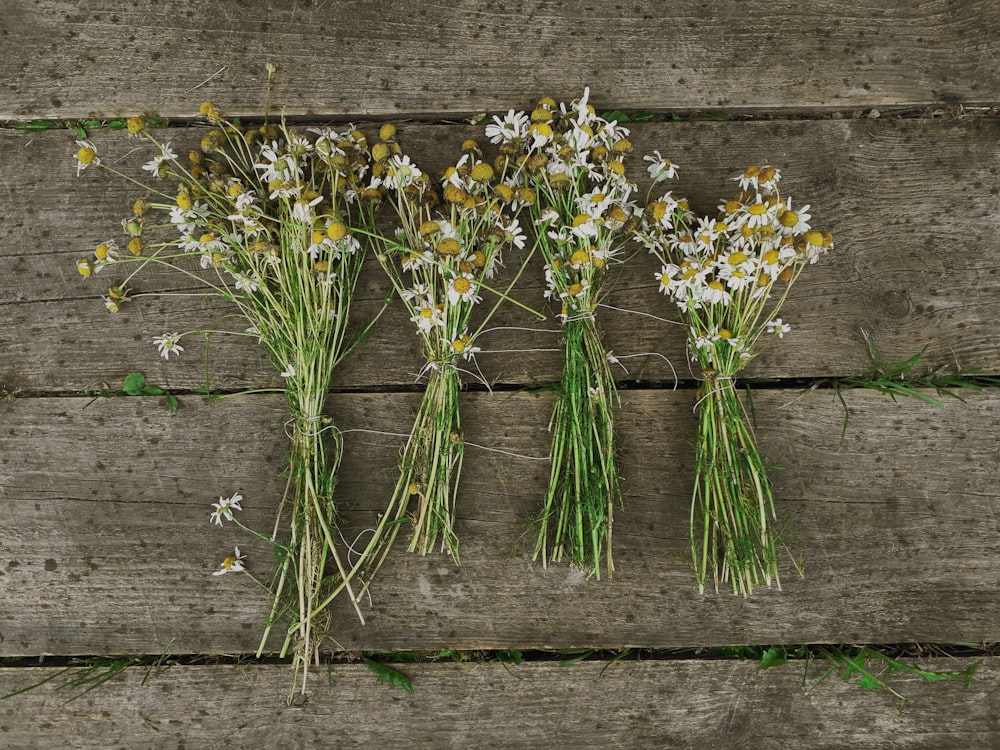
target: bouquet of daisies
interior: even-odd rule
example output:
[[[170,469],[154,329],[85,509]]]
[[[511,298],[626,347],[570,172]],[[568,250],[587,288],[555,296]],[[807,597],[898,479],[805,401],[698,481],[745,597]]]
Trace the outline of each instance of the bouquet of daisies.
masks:
[[[625,176],[623,159],[632,149],[627,130],[598,116],[588,102],[589,91],[569,105],[543,98],[530,114],[510,112],[487,127],[487,134],[502,152],[521,166],[521,180],[537,194],[528,206],[545,265],[546,297],[556,305],[563,332],[563,371],[550,428],[553,434],[550,481],[539,518],[535,558],[555,562],[564,558],[600,578],[603,560],[609,576],[613,570],[611,547],[614,508],[621,503],[613,422],[619,399],[607,352],[603,346],[595,312],[607,288],[609,267],[622,261],[621,250],[635,211],[632,201],[634,186]]]
[[[507,250],[524,248],[526,238],[515,216],[522,200],[504,167],[484,161],[476,141],[467,141],[456,164],[448,169],[441,184],[436,184],[401,152],[391,125],[382,128],[382,141],[372,148],[378,160],[373,173],[380,189],[386,190],[401,222],[395,240],[383,240],[379,259],[404,305],[420,339],[425,362],[418,376],[427,378],[427,385],[410,436],[402,452],[399,477],[390,506],[398,514],[415,502],[409,551],[431,552],[438,544],[459,562],[458,538],[455,532],[456,501],[465,447],[460,417],[459,400],[462,372],[482,381],[474,356],[481,351],[475,341],[507,294],[491,286]],[[497,298],[488,312],[474,316],[486,293]]]
[[[700,591],[710,579],[717,591],[721,583],[746,596],[760,583],[780,585],[778,566],[779,537],[770,482],[751,425],[736,389],[736,376],[767,342],[783,337],[791,328],[777,315],[800,271],[834,246],[831,234],[810,227],[809,205],[799,206],[778,191],[780,175],[775,168],[752,166],[737,178],[740,192],[720,205],[714,217],[698,217],[669,191],[649,201],[635,236],[663,263],[656,277],[661,291],[678,306],[686,323],[688,348],[701,383],[697,405],[696,481],[691,507],[691,539],[693,560]]]
[[[364,256],[358,236],[372,234],[380,192],[366,188],[372,161],[364,134],[354,129],[313,128],[301,133],[272,123],[248,129],[228,121],[207,101],[200,110],[213,126],[185,162],[134,118],[128,121],[129,131],[145,137],[157,153],[143,168],[162,183],[135,202],[134,213],[123,222],[128,237],[127,252],[119,253],[115,242],[104,242],[76,267],[86,277],[110,267],[132,268],[122,281],[111,288],[104,302],[112,312],[134,295],[128,288],[137,273],[151,264],[175,269],[231,303],[249,327],[232,333],[256,337],[283,378],[289,413],[286,431],[291,440],[287,487],[278,517],[287,521],[287,536],[261,535],[275,545],[280,563],[272,585],[273,605],[259,654],[274,624],[287,621],[282,656],[291,650],[305,692],[306,676],[329,628],[329,603],[344,590],[361,618],[352,581],[359,565],[350,566],[340,551],[334,492],[342,450],[341,435],[323,411],[333,370],[367,330],[349,332],[350,309]],[[182,352],[181,339],[189,333],[167,333],[153,340],[164,359]],[[238,521],[234,512],[241,509],[238,495],[214,504],[213,522]],[[79,142],[78,169],[97,165],[116,172],[100,160],[91,142]],[[219,573],[246,570],[239,551],[225,560]]]

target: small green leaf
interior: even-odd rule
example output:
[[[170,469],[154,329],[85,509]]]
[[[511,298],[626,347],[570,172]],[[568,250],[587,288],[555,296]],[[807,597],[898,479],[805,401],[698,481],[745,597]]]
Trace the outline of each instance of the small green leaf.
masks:
[[[765,651],[762,656],[760,666],[761,670],[783,665],[787,663],[787,655],[783,647],[773,646]]]
[[[379,682],[388,684],[390,688],[399,686],[404,688],[408,692],[412,694],[414,691],[410,678],[401,672],[387,665],[381,664],[373,660],[366,657],[365,662],[369,669],[375,673]]]
[[[107,123],[107,129],[110,131],[114,131],[122,129],[126,127],[126,120],[122,118],[118,119],[112,120]]]
[[[18,129],[31,131],[53,129],[58,128],[59,124],[56,121],[40,119],[14,123],[14,127]]]
[[[167,409],[172,412],[177,411],[179,404],[178,399],[174,396],[170,394],[166,394],[166,397],[165,397]]]
[[[127,375],[123,383],[123,391],[129,395],[140,395],[143,391],[145,384],[145,376],[139,372],[135,372]]]
[[[523,658],[522,652],[519,650],[511,649],[509,650],[503,650],[497,651],[497,657],[500,662],[518,665],[522,664]]]

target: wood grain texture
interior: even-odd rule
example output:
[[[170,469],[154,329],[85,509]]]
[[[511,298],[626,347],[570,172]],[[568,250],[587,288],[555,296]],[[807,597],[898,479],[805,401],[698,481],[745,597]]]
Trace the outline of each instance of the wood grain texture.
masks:
[[[644,748],[779,747],[956,750],[995,747],[1000,738],[996,715],[1000,708],[1000,659],[985,659],[968,688],[957,682],[927,684],[914,677],[892,677],[892,685],[910,701],[902,713],[891,694],[867,692],[833,677],[806,695],[801,662],[761,671],[753,662],[703,661],[586,662],[571,666],[537,662],[508,667],[500,664],[399,664],[413,682],[414,694],[379,685],[364,665],[335,665],[318,681],[303,707],[286,707],[289,666],[230,666],[176,667],[152,673],[144,685],[145,669],[136,668],[70,703],[66,691],[53,691],[51,684],[0,703],[0,739],[7,747],[28,750],[65,746],[81,750],[132,747],[149,749],[263,747],[285,750],[316,747],[531,748],[562,746],[576,748],[640,747]],[[56,672],[51,668],[0,669],[0,693],[26,686]],[[960,670],[969,665],[970,659],[920,659],[925,669]],[[822,663],[812,664],[810,682],[822,673]]]
[[[851,418],[843,446],[839,441],[845,413],[833,392],[759,391],[754,399],[762,452],[779,469],[773,473],[778,512],[807,577],[800,579],[784,565],[784,591],[761,589],[748,601],[725,593],[698,596],[689,563],[688,506],[692,479],[693,391],[642,390],[627,392],[619,421],[622,472],[627,500],[613,527],[617,571],[612,581],[590,581],[566,566],[541,567],[531,561],[527,520],[538,508],[548,470],[545,457],[551,396],[513,393],[469,394],[461,400],[468,444],[458,509],[463,565],[457,569],[444,555],[414,556],[396,548],[374,584],[363,628],[343,601],[336,606],[335,639],[345,649],[660,647],[782,643],[973,642],[1000,640],[998,492],[995,437],[1000,427],[1000,397],[991,391],[937,407],[913,400],[897,403],[870,391],[846,393]],[[172,416],[149,398],[103,400],[86,407],[81,398],[27,399],[4,403],[0,436],[0,496],[5,512],[0,525],[0,655],[143,653],[238,653],[256,649],[267,597],[248,577],[209,575],[238,544],[255,575],[268,577],[270,550],[236,529],[209,524],[209,502],[238,490],[245,496],[246,523],[269,531],[282,487],[284,407],[278,396],[241,397],[206,405],[191,395]],[[402,437],[364,432],[403,433],[409,428],[417,405],[416,394],[344,394],[331,399],[331,413],[348,440],[338,495],[348,541],[372,524],[392,488]]]
[[[690,197],[701,211],[713,211],[720,197],[732,192],[734,165],[768,162],[784,167],[784,191],[800,203],[812,203],[813,224],[835,232],[836,251],[803,273],[782,315],[794,332],[755,362],[747,374],[760,377],[817,377],[849,374],[870,366],[862,331],[867,331],[886,360],[905,359],[928,345],[927,367],[977,368],[1000,373],[1000,351],[995,343],[995,322],[1000,316],[1000,121],[881,120],[877,121],[638,124],[633,127],[637,153],[632,163],[637,179],[644,173],[639,155],[660,148],[682,166],[675,190]],[[0,311],[7,325],[0,327],[0,384],[34,392],[79,390],[137,369],[170,388],[190,388],[205,384],[205,367],[197,337],[186,342],[188,353],[164,364],[149,341],[156,335],[205,327],[228,309],[193,297],[144,298],[114,317],[105,311],[98,296],[124,275],[113,268],[86,281],[75,275],[74,261],[116,233],[122,215],[137,193],[114,176],[90,172],[74,177],[71,135],[64,133],[25,134],[0,131]],[[509,307],[495,319],[495,326],[538,329],[497,331],[482,340],[481,366],[487,378],[513,384],[557,378],[560,366],[556,327]],[[421,363],[413,328],[397,303],[336,377],[337,388],[412,384]],[[676,326],[614,310],[601,311],[608,347],[622,356],[652,352],[666,354],[682,379],[687,377],[682,336]],[[281,384],[252,341],[222,336],[213,339],[210,371],[216,387],[231,388]],[[629,261],[609,305],[676,320],[675,313],[654,289],[655,259],[643,253]],[[444,168],[463,139],[482,132],[472,127],[411,124],[400,128],[404,143],[430,172]],[[361,279],[358,319],[375,313],[388,285],[375,267]],[[672,368],[659,357],[629,358],[626,379],[673,380]],[[541,308],[541,267],[536,259],[515,290],[518,299]],[[139,291],[191,290],[182,277],[151,273],[131,285]],[[98,148],[112,160],[136,147],[121,134],[96,134]],[[199,140],[199,130],[176,129],[162,135],[180,149]],[[138,175],[146,153],[140,149],[117,165]],[[541,350],[512,355],[487,353],[496,350]]]
[[[277,64],[272,103],[292,114],[348,115],[412,115],[493,111],[529,106],[542,94],[573,99],[589,84],[600,107],[627,109],[822,110],[1000,102],[996,39],[1000,38],[1000,11],[991,0],[924,0],[875,6],[867,0],[747,3],[729,0],[667,6],[647,0],[618,3],[561,3],[538,0],[485,4],[472,0],[441,4],[417,0],[389,3],[302,0],[262,3],[220,0],[202,8],[180,10],[149,0],[130,3],[96,0],[82,4],[68,0],[7,0],[0,24],[0,67],[6,71],[0,118],[115,116],[143,111],[174,117],[192,115],[205,97],[227,102],[234,113],[258,112],[264,105],[266,82],[265,63]]]

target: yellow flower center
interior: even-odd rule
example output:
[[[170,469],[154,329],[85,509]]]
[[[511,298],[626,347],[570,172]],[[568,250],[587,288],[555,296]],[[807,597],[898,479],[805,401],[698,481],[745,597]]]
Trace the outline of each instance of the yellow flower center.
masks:
[[[779,219],[781,226],[788,228],[794,227],[798,222],[799,218],[796,212],[789,210],[782,213]]]
[[[739,210],[742,206],[741,202],[734,200],[730,200],[725,203],[724,210],[726,214],[732,214]]]
[[[471,290],[471,283],[469,279],[463,276],[460,276],[453,280],[452,287],[453,289],[460,294],[465,294]]]
[[[90,261],[87,259],[79,259],[76,264],[76,268],[79,274],[85,278],[90,276],[92,272],[92,267]]]
[[[472,264],[476,267],[480,268],[484,267],[486,262],[486,256],[484,252],[480,250],[475,250],[471,257]]]
[[[93,148],[87,147],[81,147],[77,153],[77,159],[80,164],[87,165],[93,163],[96,158],[96,152]]]
[[[110,247],[106,243],[102,243],[96,247],[95,252],[95,256],[100,260],[106,260],[108,256],[110,251]]]
[[[460,254],[461,246],[457,239],[451,237],[447,237],[438,242],[437,250],[439,254],[448,256]]]
[[[575,216],[572,222],[572,226],[577,227],[582,225],[586,223],[591,220],[591,215],[584,213],[582,213]]]
[[[189,210],[192,206],[192,201],[189,193],[185,190],[178,191],[176,202],[179,207],[184,210]]]
[[[729,254],[727,261],[731,266],[736,266],[747,261],[749,257],[741,251],[737,251]]]
[[[426,237],[440,231],[441,229],[440,225],[435,221],[430,220],[422,223],[419,228],[419,233],[421,236]]]
[[[546,122],[534,122],[531,126],[530,131],[532,135],[544,138],[551,138],[553,134],[551,126]]]
[[[328,236],[324,231],[314,230],[311,236],[312,240],[312,244],[320,244]]]
[[[135,256],[139,256],[142,252],[144,247],[142,239],[138,237],[133,237],[128,244],[128,249],[131,254]]]
[[[211,242],[215,240],[214,234],[210,233],[206,233],[201,235],[198,242],[203,244]]]
[[[725,291],[723,284],[717,280],[713,280],[707,285],[711,288],[718,291]]]
[[[324,260],[319,261],[315,262],[313,269],[316,273],[325,273],[330,270],[330,266],[329,262]]]
[[[434,310],[428,307],[425,307],[420,310],[420,316],[423,318],[428,319],[433,316]]]
[[[577,250],[570,256],[570,264],[574,266],[586,263],[590,260],[590,256],[588,252],[581,249],[582,250]]]
[[[334,221],[327,227],[327,235],[331,240],[336,241],[343,239],[348,233],[348,227],[343,221]]]
[[[767,206],[762,203],[755,203],[747,209],[749,214],[756,216],[760,216],[765,214],[767,210]]]
[[[582,283],[574,283],[569,287],[568,291],[571,296],[576,296],[581,295],[584,289]]]
[[[661,201],[656,201],[649,204],[648,210],[652,218],[657,221],[663,219],[666,214],[667,204]]]
[[[660,283],[664,286],[668,286],[671,282],[671,277],[667,274],[660,274]]]
[[[465,342],[460,339],[455,339],[452,343],[452,348],[456,353],[460,353],[465,350],[466,346]]]
[[[807,244],[818,247],[822,246],[824,238],[821,232],[814,230],[804,233],[803,238]]]
[[[729,339],[733,337],[732,333],[729,329],[723,328],[719,330],[719,337],[723,339]]]
[[[494,171],[491,165],[485,162],[477,162],[471,171],[471,179],[478,182],[483,182],[491,180],[494,176]]]

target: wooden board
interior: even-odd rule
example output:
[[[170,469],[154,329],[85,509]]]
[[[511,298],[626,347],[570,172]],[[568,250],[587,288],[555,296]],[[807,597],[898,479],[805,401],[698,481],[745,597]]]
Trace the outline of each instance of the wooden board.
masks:
[[[364,628],[343,601],[336,607],[335,642],[346,649],[616,648],[824,642],[975,642],[1000,640],[1000,553],[995,436],[1000,428],[1000,395],[990,391],[936,407],[913,399],[896,403],[869,390],[844,393],[851,415],[843,444],[839,443],[845,411],[832,391],[760,390],[754,398],[762,451],[772,464],[778,510],[808,577],[801,579],[785,564],[783,591],[760,589],[749,601],[726,593],[698,596],[689,562],[688,507],[692,477],[693,391],[633,390],[625,393],[619,424],[626,508],[615,520],[616,577],[598,583],[565,566],[542,567],[530,560],[529,516],[537,511],[546,479],[550,396],[505,392],[462,397],[467,453],[459,504],[463,565],[457,569],[445,555],[415,556],[397,547],[373,586]],[[245,497],[246,523],[269,531],[281,491],[285,412],[280,396],[247,396],[207,405],[188,395],[175,415],[148,398],[103,400],[86,407],[82,398],[35,398],[4,403],[0,436],[0,499],[5,509],[2,528],[0,655],[142,653],[222,654],[255,650],[267,606],[266,594],[247,577],[210,575],[235,544],[241,547],[255,576],[266,579],[272,569],[268,547],[233,529],[209,524],[210,502],[239,490]],[[339,493],[348,541],[374,522],[391,489],[402,436],[409,429],[417,404],[416,394],[342,394],[331,400],[331,413],[348,439]]]
[[[591,85],[595,102],[608,109],[677,110],[839,110],[863,107],[921,107],[944,104],[995,103],[1000,96],[1000,76],[996,64],[996,39],[1000,37],[1000,10],[989,0],[925,0],[874,7],[868,0],[747,3],[732,1],[666,6],[647,0],[610,4],[563,4],[540,0],[485,5],[474,0],[440,4],[411,0],[391,4],[303,0],[294,3],[266,4],[219,0],[199,9],[180,10],[149,0],[126,4],[97,0],[82,5],[70,0],[8,0],[0,25],[0,67],[6,71],[0,118],[118,116],[139,110],[171,117],[192,115],[205,97],[225,102],[235,114],[261,111],[265,100],[267,62],[277,65],[271,102],[291,114],[454,115],[528,107],[542,94],[571,99]]]
[[[804,668],[801,662],[761,671],[755,663],[705,660],[590,662],[569,666],[540,662],[511,666],[492,663],[398,664],[413,682],[413,695],[375,683],[375,676],[362,665],[335,665],[317,681],[306,705],[288,708],[289,666],[230,666],[174,667],[164,670],[127,669],[123,675],[68,703],[73,691],[54,691],[51,684],[0,703],[0,740],[6,747],[30,750],[70,745],[77,750],[104,750],[109,747],[176,748],[268,747],[278,750],[313,747],[528,748],[563,746],[578,748],[639,747],[645,748],[774,747],[842,748],[868,746],[946,750],[994,747],[1000,738],[995,717],[1000,709],[1000,659],[986,658],[967,689],[961,682],[925,683],[912,676],[887,678],[908,700],[905,711],[897,711],[898,700],[887,693],[871,693],[831,676],[808,695],[803,687]],[[48,668],[0,669],[0,693],[26,686],[57,672]],[[963,670],[971,659],[917,659],[925,669]],[[808,685],[822,674],[822,661],[811,665]]]
[[[676,188],[706,212],[732,190],[731,174],[742,164],[769,162],[784,166],[786,193],[813,205],[814,223],[835,232],[836,251],[803,274],[782,315],[795,326],[792,334],[756,361],[746,374],[759,377],[818,377],[849,374],[870,367],[865,331],[887,361],[908,358],[927,346],[927,368],[981,368],[988,373],[1000,373],[1000,350],[994,344],[995,321],[1000,317],[1000,197],[996,184],[1000,158],[1000,121],[882,120],[877,121],[636,124],[633,129],[638,154],[662,148],[683,166]],[[164,364],[150,341],[160,333],[204,328],[228,310],[218,303],[190,297],[144,298],[114,317],[105,311],[98,297],[123,276],[113,269],[85,281],[76,275],[73,264],[100,242],[114,236],[125,207],[130,207],[136,190],[111,176],[87,172],[77,180],[72,165],[73,139],[68,132],[0,133],[0,308],[7,324],[0,328],[0,386],[34,392],[73,392],[141,370],[158,383],[183,390],[205,384],[205,365],[197,338],[189,339],[187,355]],[[654,286],[655,258],[642,252],[624,266],[623,277],[608,303],[620,309],[600,312],[608,347],[621,356],[663,353],[673,365],[654,355],[629,358],[623,379],[653,381],[689,378],[680,330],[647,315],[677,319]],[[480,362],[487,379],[516,384],[559,377],[558,328],[510,307],[495,319],[495,326],[529,330],[499,330],[483,339]],[[412,384],[420,363],[416,338],[398,303],[336,377],[337,388],[368,388]],[[215,387],[238,388],[281,384],[252,341],[220,335],[213,340],[210,370]],[[468,126],[412,125],[401,128],[401,137],[431,172],[443,168],[463,139],[482,131]],[[381,272],[372,267],[359,290],[358,319],[376,313],[387,286]],[[542,308],[540,265],[536,259],[517,287],[516,296],[534,308]],[[139,291],[191,289],[177,277],[154,273],[132,284]],[[97,134],[97,146],[110,160],[137,147],[122,134]],[[176,129],[165,135],[179,148],[197,141],[199,131]],[[141,149],[118,166],[138,173],[146,155]],[[638,177],[644,173],[637,153],[632,165]],[[515,355],[488,352],[528,349]]]

